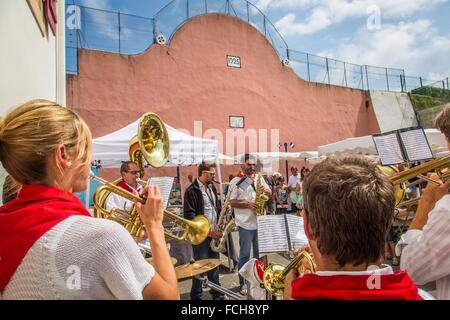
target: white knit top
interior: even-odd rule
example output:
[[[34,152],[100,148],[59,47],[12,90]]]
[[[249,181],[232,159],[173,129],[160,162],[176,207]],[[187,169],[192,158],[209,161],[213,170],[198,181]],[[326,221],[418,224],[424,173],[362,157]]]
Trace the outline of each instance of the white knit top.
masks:
[[[53,227],[47,232],[31,247],[7,285],[0,299],[142,299],[142,290],[150,281],[155,273],[154,268],[146,262],[132,237],[122,226],[113,221],[82,216],[71,216]]]

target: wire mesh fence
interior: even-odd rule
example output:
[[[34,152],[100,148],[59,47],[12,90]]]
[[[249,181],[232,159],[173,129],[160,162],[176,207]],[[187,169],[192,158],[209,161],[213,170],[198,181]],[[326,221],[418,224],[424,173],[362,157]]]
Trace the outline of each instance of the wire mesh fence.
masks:
[[[211,13],[217,13],[229,15],[242,20],[251,25],[264,35],[276,52],[280,59],[289,61],[292,68],[300,77],[307,81],[366,90],[377,90],[403,92],[409,92],[417,88],[428,85],[449,89],[449,83],[448,79],[434,83],[419,77],[406,76],[404,70],[400,69],[360,65],[289,49],[285,41],[276,28],[258,8],[246,0],[173,0],[159,11],[151,18],[73,5],[66,5],[66,62],[67,74],[78,74],[78,48],[97,50],[129,55],[143,53],[158,39],[163,39],[166,43],[170,41],[177,30],[187,21],[196,16]]]

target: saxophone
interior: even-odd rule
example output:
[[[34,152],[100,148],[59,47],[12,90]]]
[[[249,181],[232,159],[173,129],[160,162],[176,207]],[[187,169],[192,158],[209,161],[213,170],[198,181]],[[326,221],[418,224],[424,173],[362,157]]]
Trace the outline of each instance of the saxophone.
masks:
[[[232,186],[230,185],[227,195],[220,213],[217,225],[217,232],[221,233],[221,237],[217,239],[212,239],[210,244],[212,252],[221,253],[225,252],[225,246],[228,235],[236,226],[232,216],[232,208],[230,205],[230,196],[236,186],[234,185]]]
[[[266,195],[263,190],[262,185],[262,179],[261,175],[258,175],[256,189],[256,196],[255,203],[257,204],[256,215],[257,216],[265,215],[264,214],[264,210],[266,202],[269,200],[269,196]]]

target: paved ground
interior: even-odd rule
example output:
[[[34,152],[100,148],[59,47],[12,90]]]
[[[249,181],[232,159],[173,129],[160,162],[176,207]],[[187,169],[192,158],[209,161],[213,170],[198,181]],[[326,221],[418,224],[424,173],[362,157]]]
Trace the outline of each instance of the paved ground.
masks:
[[[235,272],[230,272],[228,268],[228,260],[226,256],[222,255],[221,256],[222,265],[220,267],[220,274],[219,278],[222,286],[234,292],[239,293],[239,283],[237,271]],[[192,282],[190,278],[179,282],[181,297],[182,300],[190,300],[190,296],[189,294]],[[289,261],[281,255],[277,254],[269,255],[269,261],[273,263],[279,263],[286,266]],[[435,295],[435,283],[431,283],[424,286],[419,287],[434,295]],[[209,289],[204,290],[203,299],[207,300],[211,300],[211,297],[209,293]],[[232,234],[235,245],[238,246],[238,236],[237,232],[233,232]],[[399,267],[393,267],[396,269]],[[389,261],[386,262],[389,264]]]

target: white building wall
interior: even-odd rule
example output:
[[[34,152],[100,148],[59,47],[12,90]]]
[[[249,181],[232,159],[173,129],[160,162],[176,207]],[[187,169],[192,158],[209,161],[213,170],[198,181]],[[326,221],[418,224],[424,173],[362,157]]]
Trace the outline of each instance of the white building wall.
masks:
[[[418,124],[410,98],[406,93],[402,93],[379,91],[371,91],[370,94],[375,113],[381,133],[408,127],[417,126]]]
[[[64,22],[65,0],[58,0],[58,19],[57,38],[49,31],[47,37],[43,37],[31,10],[26,0],[0,0],[0,7],[0,117],[4,116],[12,107],[32,99],[40,98],[55,101],[65,106],[65,33]],[[5,171],[0,168],[0,195],[1,195]]]

